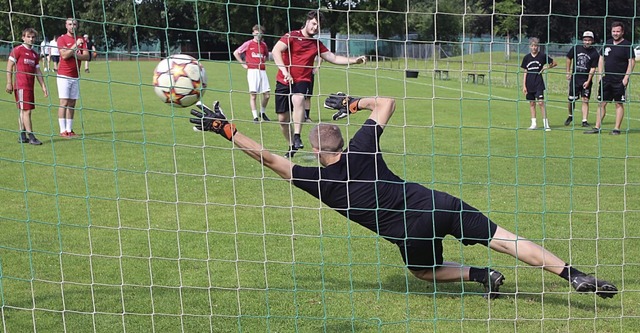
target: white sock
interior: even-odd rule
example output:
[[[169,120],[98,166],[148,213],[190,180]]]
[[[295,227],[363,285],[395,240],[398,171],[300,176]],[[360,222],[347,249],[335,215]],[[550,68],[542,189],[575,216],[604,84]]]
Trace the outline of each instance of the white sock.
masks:
[[[253,118],[258,118],[257,111],[255,110],[250,111],[252,112]]]
[[[550,127],[548,121],[549,120],[545,118],[543,121],[544,126],[545,128],[549,128]]]
[[[583,122],[587,122],[588,120],[583,118],[582,121]]]
[[[260,109],[260,113],[263,114],[265,114],[265,107],[261,107]]]
[[[60,133],[62,133],[66,131],[66,119],[64,118],[59,118],[58,120],[60,129]]]
[[[70,132],[72,131],[73,125],[72,127],[73,123],[73,119],[66,119],[67,125],[67,131]]]
[[[533,127],[537,127],[537,119],[535,118],[531,118],[531,126]]]

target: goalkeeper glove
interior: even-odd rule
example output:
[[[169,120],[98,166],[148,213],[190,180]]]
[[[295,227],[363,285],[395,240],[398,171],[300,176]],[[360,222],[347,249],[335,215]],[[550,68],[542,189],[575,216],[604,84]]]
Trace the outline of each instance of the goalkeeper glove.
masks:
[[[233,136],[237,132],[235,125],[228,122],[222,110],[219,106],[219,101],[214,101],[213,111],[205,105],[204,106],[199,100],[196,105],[202,112],[192,109],[191,110],[191,114],[197,118],[190,118],[191,123],[196,125],[192,128],[197,131],[211,131],[218,134],[231,141]]]
[[[348,114],[357,112],[359,110],[358,103],[360,98],[351,97],[341,92],[332,94],[325,99],[324,106],[325,108],[338,110],[333,116],[333,120],[338,120],[347,117]]]

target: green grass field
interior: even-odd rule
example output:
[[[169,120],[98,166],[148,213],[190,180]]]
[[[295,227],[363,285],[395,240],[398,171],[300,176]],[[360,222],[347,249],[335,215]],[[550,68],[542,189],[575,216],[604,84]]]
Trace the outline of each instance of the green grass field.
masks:
[[[348,332],[562,331],[567,332],[640,332],[640,281],[640,172],[640,124],[637,112],[638,91],[632,86],[622,137],[582,135],[582,128],[562,125],[566,115],[564,67],[548,72],[548,112],[553,131],[529,131],[529,104],[523,100],[516,65],[494,65],[484,84],[465,83],[466,69],[488,70],[487,59],[475,59],[480,65],[439,62],[451,70],[451,81],[433,80],[426,66],[417,79],[405,79],[402,65],[388,64],[345,67],[322,66],[315,93],[325,95],[340,90],[356,95],[383,95],[397,97],[397,110],[380,143],[390,167],[403,178],[452,193],[487,213],[497,223],[545,246],[578,268],[616,283],[621,293],[610,300],[574,293],[566,281],[479,246],[465,247],[452,238],[445,240],[445,259],[479,266],[490,265],[507,275],[503,298],[489,302],[481,297],[482,287],[474,283],[430,284],[412,277],[404,268],[396,247],[341,216],[254,162],[218,135],[192,132],[187,109],[174,109],[158,101],[150,85],[154,62],[94,62],[91,74],[84,74],[74,129],[83,138],[68,140],[58,137],[56,77],[46,76],[52,98],[36,94],[39,105],[32,118],[43,147],[17,144],[17,113],[11,94],[2,98],[0,141],[4,142],[0,155],[0,288],[2,328],[4,332],[207,332]],[[244,72],[237,64],[205,62],[210,81],[205,101],[218,99],[239,130],[261,141],[266,148],[283,153],[286,147],[277,123],[252,124]],[[342,122],[344,135],[352,135],[368,115],[363,111]],[[313,99],[312,119],[331,122],[332,112],[321,108],[322,96]],[[295,163],[314,165],[308,153],[297,154]],[[605,131],[613,126],[612,105],[604,124]],[[593,102],[589,121],[595,122],[595,106]],[[270,78],[275,77],[275,66],[269,66]],[[272,98],[268,115],[274,118]]]

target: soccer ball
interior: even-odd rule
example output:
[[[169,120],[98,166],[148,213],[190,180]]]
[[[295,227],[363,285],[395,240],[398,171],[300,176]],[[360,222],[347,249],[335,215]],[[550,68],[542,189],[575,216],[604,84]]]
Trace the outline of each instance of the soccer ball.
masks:
[[[154,70],[153,81],[154,90],[156,94],[163,102],[182,107],[187,107],[196,103],[204,93],[204,89],[207,85],[207,77],[204,69],[195,58],[188,55],[178,54],[169,57],[160,61]]]

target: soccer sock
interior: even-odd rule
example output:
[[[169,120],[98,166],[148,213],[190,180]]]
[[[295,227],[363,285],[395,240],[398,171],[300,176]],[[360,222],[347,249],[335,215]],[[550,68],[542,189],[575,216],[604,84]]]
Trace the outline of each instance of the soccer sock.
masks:
[[[548,120],[546,117],[543,121],[544,126],[545,128],[549,128],[549,125]]]
[[[251,113],[252,111],[253,118],[258,118],[258,115],[256,110],[252,110]]]
[[[70,132],[72,131],[73,125],[73,119],[66,119],[67,127],[67,131]]]
[[[310,109],[305,109],[305,118],[311,118],[309,117],[310,115]]]
[[[531,118],[531,126],[535,126],[533,127],[537,126],[537,119],[535,118]]]
[[[260,109],[260,113],[263,114],[265,114],[265,107],[261,107]]]
[[[584,118],[583,117],[582,122],[587,122],[588,120]]]
[[[584,273],[572,267],[565,263],[563,270],[559,275],[562,278],[568,281],[569,281],[571,276],[585,275],[584,274]]]
[[[62,133],[66,131],[66,119],[64,118],[59,118],[58,120],[60,129],[60,133]]]
[[[488,274],[489,270],[490,269],[486,267],[484,268],[470,267],[469,272],[469,277],[470,281],[478,282],[480,283],[484,283]]]

